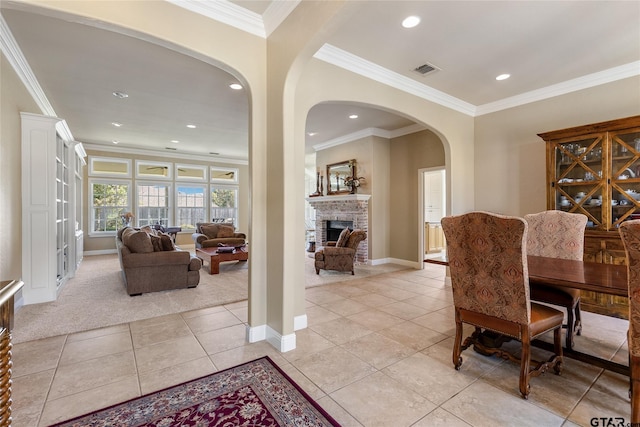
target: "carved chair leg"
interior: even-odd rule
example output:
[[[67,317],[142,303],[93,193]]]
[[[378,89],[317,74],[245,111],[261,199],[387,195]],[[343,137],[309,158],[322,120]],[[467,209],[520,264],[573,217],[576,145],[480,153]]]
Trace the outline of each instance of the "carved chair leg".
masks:
[[[317,276],[318,274],[319,276],[319,271],[321,271],[317,268],[315,268]]]
[[[574,315],[572,307],[567,307],[567,314],[566,337],[566,346],[569,350],[573,348],[574,321]]]
[[[580,300],[579,302],[579,299],[574,310],[575,312],[575,325],[574,330],[577,335],[581,335],[581,333],[582,328],[581,321]]]
[[[463,331],[463,326],[462,322],[456,319],[456,332],[454,341],[454,345],[452,359],[455,369],[459,370],[462,363],[461,352],[462,337]]]
[[[556,328],[554,331],[554,351],[556,355],[560,358],[554,365],[554,370],[556,374],[560,375],[563,367],[563,361],[562,356],[563,358],[562,339],[562,328]]]
[[[522,337],[521,362],[520,376],[519,387],[520,391],[524,399],[528,399],[530,388],[529,381],[530,377],[529,373],[530,369],[530,357],[531,359],[530,338],[526,332]]]

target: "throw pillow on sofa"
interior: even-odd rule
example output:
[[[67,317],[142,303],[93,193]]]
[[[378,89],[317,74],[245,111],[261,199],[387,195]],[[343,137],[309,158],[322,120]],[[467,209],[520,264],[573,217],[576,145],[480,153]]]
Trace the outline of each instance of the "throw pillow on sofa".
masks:
[[[214,239],[218,237],[219,227],[218,225],[212,224],[208,224],[206,225],[202,225],[201,227],[202,233],[206,235],[209,239]]]
[[[162,240],[161,242],[161,237],[154,235],[149,235],[153,247],[153,251],[156,252],[160,252],[164,250]]]
[[[170,235],[167,234],[160,231],[159,236],[161,240],[163,251],[172,251],[176,249],[173,240]]]
[[[217,237],[220,238],[225,238],[234,237],[234,232],[235,234],[234,228],[230,226],[220,225],[218,231]]]
[[[149,235],[143,231],[132,231],[123,233],[123,244],[127,246],[131,252],[136,253],[149,253],[154,252],[154,248]]]

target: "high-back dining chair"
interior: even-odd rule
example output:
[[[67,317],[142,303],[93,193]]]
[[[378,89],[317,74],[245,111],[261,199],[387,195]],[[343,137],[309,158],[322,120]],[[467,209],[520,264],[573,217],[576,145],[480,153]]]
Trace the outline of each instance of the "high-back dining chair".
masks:
[[[629,294],[629,318],[628,347],[631,378],[631,387],[630,394],[632,398],[631,403],[631,419],[632,423],[640,421],[640,220],[624,221],[620,226],[619,231],[625,249],[627,266]]]
[[[554,308],[530,302],[527,262],[525,248],[527,225],[523,219],[484,212],[473,212],[462,215],[445,217],[441,221],[446,239],[455,311],[456,332],[452,358],[456,370],[460,369],[462,362],[461,353],[472,344],[485,354],[496,354],[503,358],[520,362],[519,391],[526,400],[530,391],[529,380],[552,368],[559,374],[562,367],[562,347],[561,328],[564,314]],[[483,330],[493,331],[521,341],[522,348],[520,358],[500,349],[486,347],[481,339]],[[554,355],[546,362],[535,362],[535,368],[531,369],[531,340],[549,331],[554,331]],[[475,331],[462,343],[463,323],[475,326]]]
[[[556,210],[549,210],[538,213],[525,215],[524,219],[528,225],[528,233],[526,250],[528,255],[575,260],[583,261],[584,235],[587,218],[584,214],[572,213]],[[573,347],[573,340],[574,334],[580,335],[582,327],[580,309],[580,290],[530,282],[530,296],[532,300],[564,307],[567,313],[567,323],[562,326],[566,329],[566,347],[570,349]]]

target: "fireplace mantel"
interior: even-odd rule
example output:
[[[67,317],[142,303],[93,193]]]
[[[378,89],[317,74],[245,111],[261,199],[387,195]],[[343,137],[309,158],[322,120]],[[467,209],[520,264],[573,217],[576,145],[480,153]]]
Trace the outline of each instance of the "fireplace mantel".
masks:
[[[344,195],[321,196],[311,197],[307,197],[306,200],[313,205],[314,202],[340,201],[368,201],[372,195],[366,194],[346,194]]]

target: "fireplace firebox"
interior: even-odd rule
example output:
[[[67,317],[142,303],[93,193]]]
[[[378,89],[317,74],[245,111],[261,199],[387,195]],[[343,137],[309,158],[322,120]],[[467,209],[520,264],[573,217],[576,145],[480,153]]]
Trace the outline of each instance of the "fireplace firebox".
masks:
[[[344,228],[348,228],[353,232],[353,221],[338,221],[334,220],[332,221],[326,221],[326,231],[327,241],[337,241],[341,233]]]

